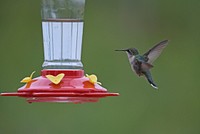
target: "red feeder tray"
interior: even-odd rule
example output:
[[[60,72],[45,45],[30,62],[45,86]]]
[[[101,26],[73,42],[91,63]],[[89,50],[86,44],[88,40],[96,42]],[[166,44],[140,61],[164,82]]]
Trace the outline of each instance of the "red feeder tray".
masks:
[[[117,96],[120,94],[116,93],[110,93],[104,88],[97,84],[90,83],[89,78],[88,78],[84,76],[84,71],[82,70],[42,70],[41,72],[41,76],[33,79],[33,80],[22,87],[18,89],[18,91],[14,93],[1,93],[0,95],[3,96],[15,96],[22,97],[26,98],[29,103],[36,102],[62,102],[77,103],[96,102],[101,98],[109,96]],[[55,76],[61,73],[64,73],[65,75],[61,82],[58,84],[54,84],[49,80],[46,77],[46,75],[53,75]]]

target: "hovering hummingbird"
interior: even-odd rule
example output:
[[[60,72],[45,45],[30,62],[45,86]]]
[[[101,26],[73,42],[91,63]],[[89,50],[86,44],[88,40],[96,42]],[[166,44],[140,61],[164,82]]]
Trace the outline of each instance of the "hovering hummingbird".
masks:
[[[146,77],[147,80],[151,85],[153,87],[156,89],[158,89],[158,88],[154,82],[151,75],[150,70],[153,66],[153,62],[157,59],[162,52],[165,47],[167,46],[168,42],[168,40],[163,40],[165,41],[162,41],[157,44],[152,48],[144,54],[142,55],[141,56],[136,48],[131,48],[119,50],[114,50],[117,51],[124,51],[126,52],[132,69],[138,76],[142,76]]]

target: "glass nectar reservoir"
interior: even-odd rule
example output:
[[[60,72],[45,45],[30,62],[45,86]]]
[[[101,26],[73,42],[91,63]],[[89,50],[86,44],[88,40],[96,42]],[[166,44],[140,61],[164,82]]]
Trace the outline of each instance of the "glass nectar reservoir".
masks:
[[[83,27],[84,23],[83,19],[84,13],[85,0],[42,0],[42,27],[43,35],[44,55],[44,59],[43,68],[46,69],[82,69],[83,65],[81,61],[82,40],[83,34]]]

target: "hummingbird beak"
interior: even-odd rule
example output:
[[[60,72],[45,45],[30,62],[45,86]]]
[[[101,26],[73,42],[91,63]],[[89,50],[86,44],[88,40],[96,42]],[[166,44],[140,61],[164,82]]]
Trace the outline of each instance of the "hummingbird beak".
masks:
[[[127,51],[129,49],[122,49],[120,50],[114,50],[117,51]]]

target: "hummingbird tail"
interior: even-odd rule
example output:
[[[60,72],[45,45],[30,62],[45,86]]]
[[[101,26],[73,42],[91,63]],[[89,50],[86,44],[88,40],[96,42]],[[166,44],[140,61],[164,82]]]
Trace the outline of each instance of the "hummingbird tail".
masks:
[[[150,84],[153,88],[158,89],[157,85],[153,82],[153,80],[149,71],[148,72],[144,74],[146,78]]]
[[[151,83],[149,82],[153,88],[158,89],[158,87],[153,83]]]

